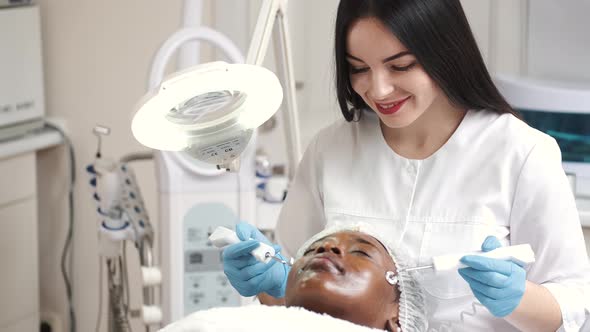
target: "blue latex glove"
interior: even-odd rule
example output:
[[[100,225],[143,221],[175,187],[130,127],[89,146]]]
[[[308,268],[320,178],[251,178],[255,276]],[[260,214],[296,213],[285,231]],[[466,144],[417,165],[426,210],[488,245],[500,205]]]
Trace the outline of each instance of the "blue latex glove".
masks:
[[[223,250],[223,262],[224,272],[232,285],[241,295],[246,297],[255,295],[264,292],[276,298],[280,298],[284,297],[287,278],[290,267],[273,260],[268,263],[263,263],[256,260],[250,253],[253,250],[259,246],[259,241],[273,246],[278,256],[283,258],[278,254],[281,248],[277,245],[272,245],[264,235],[257,229],[250,224],[241,222],[236,227],[236,234],[243,242],[230,245]]]
[[[459,274],[466,280],[475,296],[494,316],[499,317],[509,316],[519,304],[525,292],[526,276],[526,272],[523,267],[514,262],[472,255],[468,255],[461,258],[461,262],[470,267],[457,270]],[[486,252],[501,247],[499,240],[493,236],[488,236],[482,245],[482,251]]]

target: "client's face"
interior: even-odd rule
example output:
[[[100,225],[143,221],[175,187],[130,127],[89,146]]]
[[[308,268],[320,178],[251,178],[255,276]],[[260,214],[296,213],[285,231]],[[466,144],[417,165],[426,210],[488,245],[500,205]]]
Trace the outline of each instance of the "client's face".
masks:
[[[318,313],[324,313],[365,326],[391,330],[397,321],[399,292],[397,286],[389,284],[385,277],[387,271],[396,272],[395,265],[390,256],[380,242],[368,235],[360,232],[345,231],[330,235],[317,241],[308,248],[303,257],[295,262],[288,277],[285,299],[287,306],[299,306]]]

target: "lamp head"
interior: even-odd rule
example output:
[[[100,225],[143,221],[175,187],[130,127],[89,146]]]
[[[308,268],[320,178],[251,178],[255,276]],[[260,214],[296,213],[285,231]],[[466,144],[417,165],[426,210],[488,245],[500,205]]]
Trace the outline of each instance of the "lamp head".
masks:
[[[154,149],[168,151],[183,151],[201,161],[212,164],[222,169],[235,170],[239,169],[239,155],[244,151],[255,129],[269,119],[280,107],[283,96],[281,85],[275,74],[269,70],[259,66],[244,64],[230,64],[223,62],[212,62],[196,66],[177,73],[163,82],[158,89],[149,93],[140,101],[132,122],[132,131],[134,136],[141,144]]]

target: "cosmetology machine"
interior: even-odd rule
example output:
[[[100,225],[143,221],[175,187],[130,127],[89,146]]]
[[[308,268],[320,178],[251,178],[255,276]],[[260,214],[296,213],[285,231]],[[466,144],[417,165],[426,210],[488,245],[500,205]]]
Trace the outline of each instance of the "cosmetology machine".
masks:
[[[498,87],[507,100],[522,116],[529,125],[542,131],[555,138],[561,150],[564,170],[569,174],[577,197],[590,197],[590,83],[586,84],[551,80],[498,75],[495,79]]]
[[[13,4],[23,4],[17,1],[0,1],[0,78],[0,129],[0,140],[17,137],[44,126],[44,102],[40,23],[38,6],[14,6]]]
[[[280,108],[285,92],[285,129],[291,176],[300,157],[293,75],[291,63],[286,17],[287,0],[264,0],[262,4],[245,65],[243,56],[230,40],[218,32],[205,27],[186,27],[176,32],[165,42],[156,55],[152,67],[148,93],[140,103],[132,124],[133,134],[140,143],[154,149],[158,175],[158,187],[160,199],[159,242],[162,273],[162,297],[163,323],[169,323],[197,310],[220,306],[239,306],[251,300],[241,297],[230,285],[223,272],[220,251],[208,241],[208,237],[218,225],[233,228],[241,219],[257,225],[256,210],[255,156],[256,128],[269,119]],[[218,62],[202,64],[176,73],[162,82],[164,70],[170,57],[183,44],[196,41],[208,42],[221,49],[233,64]],[[275,52],[280,80],[270,71],[261,67],[272,33],[275,39]],[[198,59],[198,52],[189,50],[180,66],[185,67]],[[197,10],[195,2],[187,1],[184,10]],[[185,21],[192,22],[196,20],[186,17]]]
[[[133,169],[129,167],[130,163],[154,158],[151,153],[129,154],[116,161],[102,155],[101,148],[102,137],[110,134],[110,128],[97,126],[92,130],[99,140],[94,162],[87,167],[98,219],[100,268],[99,273],[99,311],[96,330],[99,330],[102,306],[103,268],[106,267],[108,302],[108,332],[130,332],[130,289],[127,260],[127,244],[131,243],[137,250],[141,271],[142,305],[137,315],[141,317],[142,322],[146,327],[146,331],[150,331],[150,326],[158,326],[162,321],[162,312],[156,301],[156,293],[161,283],[161,270],[154,265],[153,245],[154,241],[154,233]]]

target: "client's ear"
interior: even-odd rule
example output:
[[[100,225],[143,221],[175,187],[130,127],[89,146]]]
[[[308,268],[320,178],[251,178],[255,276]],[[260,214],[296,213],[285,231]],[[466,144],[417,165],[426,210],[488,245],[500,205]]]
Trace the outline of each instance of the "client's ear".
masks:
[[[399,327],[398,323],[399,322],[395,321],[388,320],[386,325],[385,330],[391,332],[400,332],[401,330]]]
[[[399,314],[399,303],[393,303],[393,308],[391,317],[386,321],[385,331],[397,332],[399,331],[398,326],[399,318],[398,320]]]

